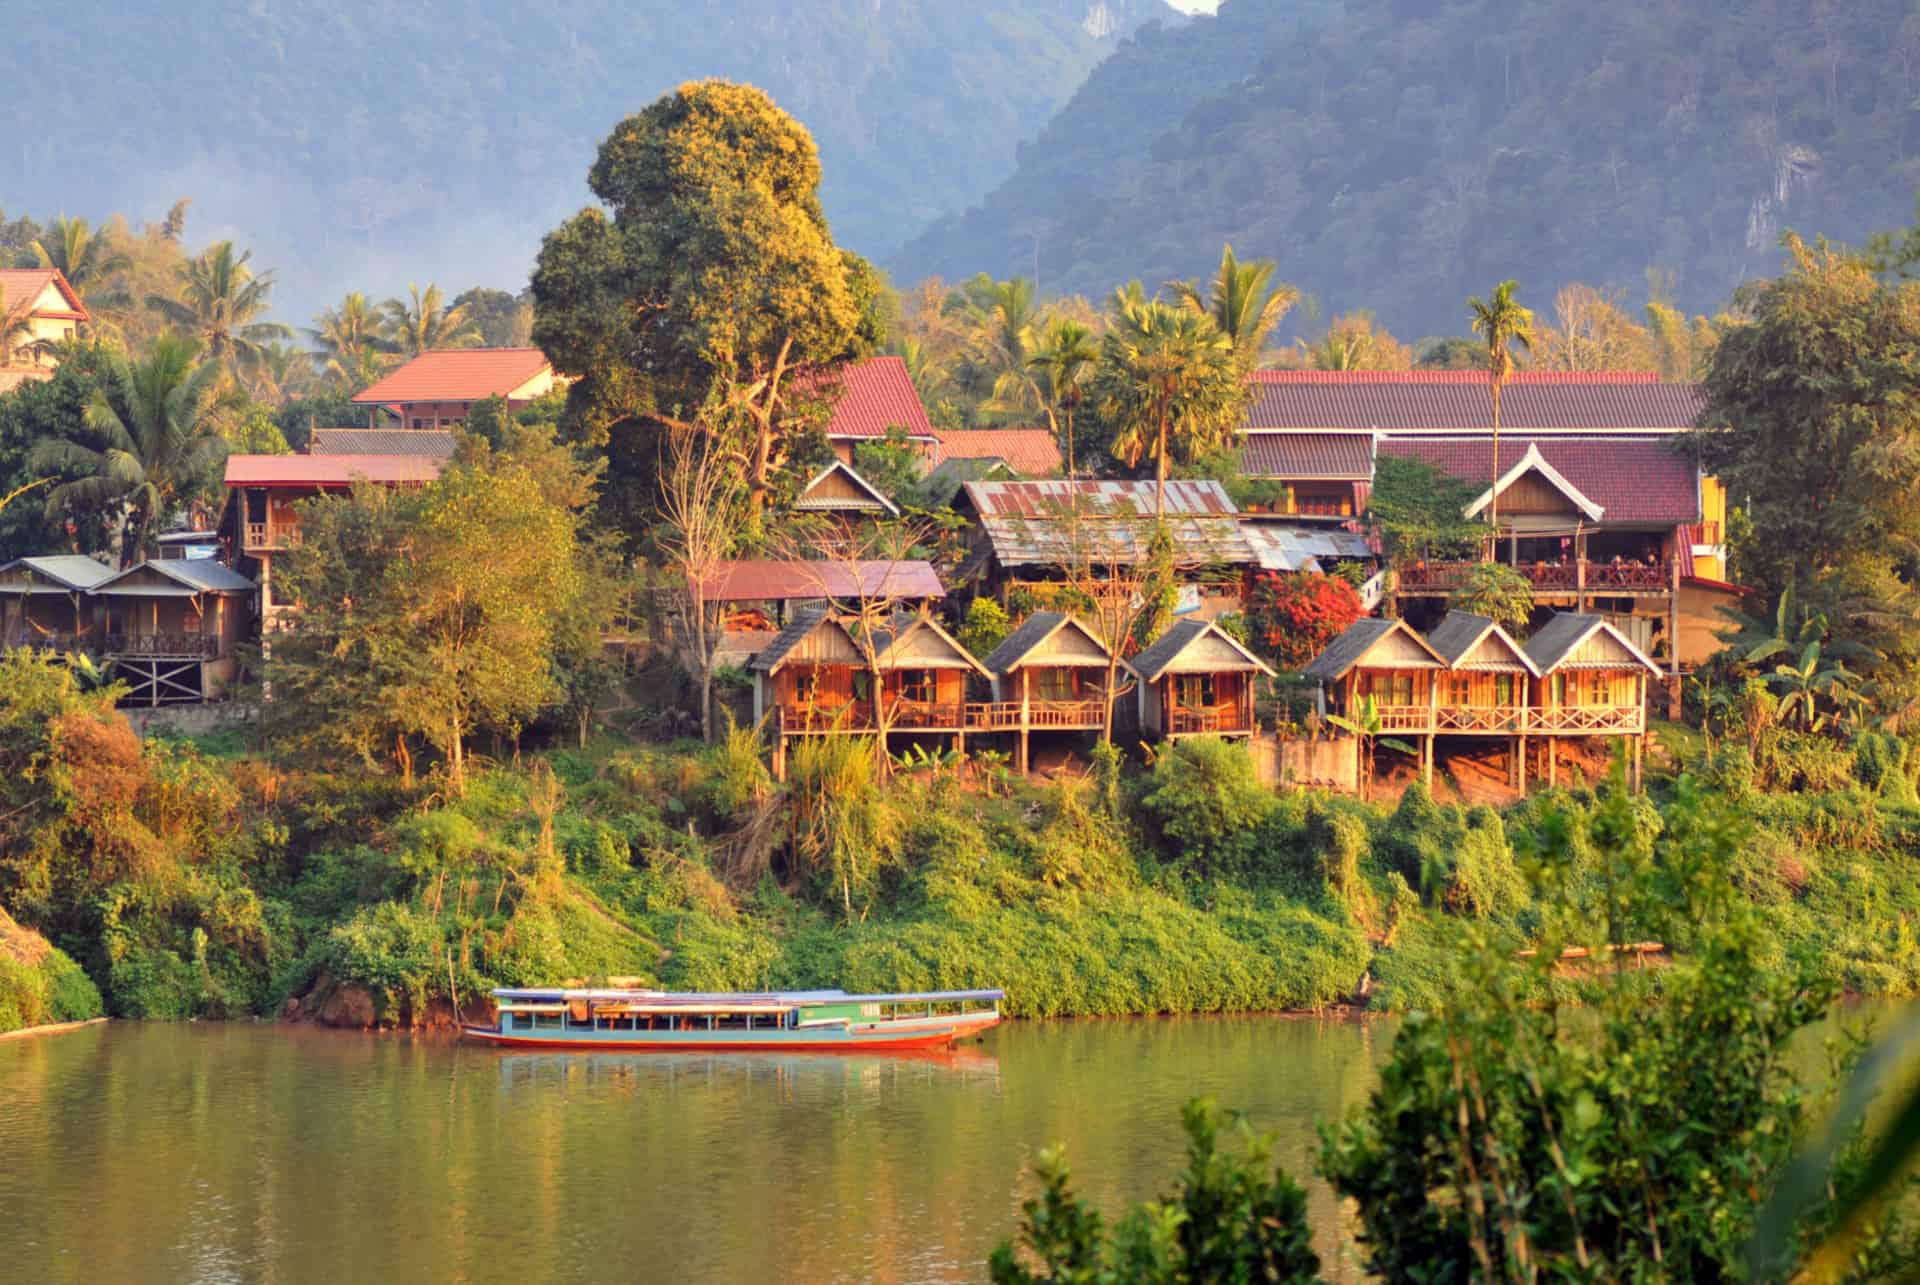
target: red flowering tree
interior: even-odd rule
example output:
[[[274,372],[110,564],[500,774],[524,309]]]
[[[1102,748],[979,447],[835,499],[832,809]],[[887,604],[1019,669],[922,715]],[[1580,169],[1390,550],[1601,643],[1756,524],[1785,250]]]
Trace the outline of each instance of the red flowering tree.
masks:
[[[1252,647],[1283,669],[1296,670],[1303,668],[1337,636],[1365,614],[1357,589],[1348,580],[1316,572],[1262,572],[1254,577],[1248,612]]]

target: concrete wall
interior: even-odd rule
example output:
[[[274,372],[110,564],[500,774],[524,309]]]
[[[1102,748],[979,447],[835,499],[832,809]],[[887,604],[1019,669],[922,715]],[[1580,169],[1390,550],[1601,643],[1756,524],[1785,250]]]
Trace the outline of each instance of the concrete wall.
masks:
[[[1249,747],[1262,782],[1280,788],[1320,787],[1354,794],[1358,788],[1358,755],[1356,739],[1345,736],[1322,740],[1281,739],[1271,735],[1260,735],[1251,740]]]
[[[255,712],[252,704],[236,702],[220,702],[141,708],[121,709],[137,734],[144,738],[159,731],[182,736],[203,735],[227,726],[245,723]]]

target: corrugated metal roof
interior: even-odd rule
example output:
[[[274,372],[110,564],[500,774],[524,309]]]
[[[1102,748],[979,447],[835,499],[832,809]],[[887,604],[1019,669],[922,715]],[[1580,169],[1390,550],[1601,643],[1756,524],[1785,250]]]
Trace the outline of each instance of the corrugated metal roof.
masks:
[[[922,560],[843,562],[813,561],[738,560],[725,563],[709,585],[705,596],[712,601],[783,601],[832,598],[847,600],[884,598],[925,599],[944,598],[945,590],[931,564]]]
[[[1146,555],[1155,507],[1155,483],[1138,481],[969,481],[962,489],[1002,566],[1054,565],[1090,555],[1104,561],[1137,561]],[[1255,558],[1237,518],[1237,509],[1217,480],[1178,480],[1167,483],[1166,524],[1175,546],[1175,559],[1183,565],[1248,565]]]
[[[447,430],[411,429],[375,429],[332,427],[315,427],[309,434],[309,452],[318,455],[395,455],[418,456],[440,459],[451,458],[456,448],[455,434]]]
[[[1244,668],[1273,675],[1273,669],[1213,621],[1181,620],[1132,658],[1131,666],[1143,682],[1157,681],[1176,662],[1182,654],[1202,639],[1210,635],[1222,640],[1244,658]]]
[[[1602,521],[1609,525],[1679,525],[1700,521],[1698,480],[1694,464],[1675,448],[1671,437],[1550,437],[1509,436],[1503,432],[1499,449],[1499,473],[1504,474],[1518,464],[1532,448],[1583,495],[1602,508]],[[1484,488],[1494,475],[1490,437],[1437,437],[1433,438],[1387,438],[1380,443],[1380,454],[1422,460],[1440,471]]]
[[[795,382],[821,389],[832,396],[832,406],[825,432],[830,437],[853,438],[883,438],[891,427],[903,428],[910,437],[931,438],[936,437],[902,357],[884,354],[847,364],[825,374],[801,373]]]
[[[354,396],[352,402],[365,405],[476,401],[511,393],[549,368],[549,361],[539,348],[475,348],[432,350],[410,360]]]
[[[163,559],[142,562],[96,585],[91,592],[111,596],[186,596],[206,592],[221,594],[251,594],[255,588],[253,582],[221,563],[208,559]],[[144,571],[150,571],[173,581],[173,586],[124,585],[120,583]]]
[[[310,454],[266,455],[230,455],[226,460],[225,485],[229,487],[248,486],[292,486],[345,489],[357,480],[386,484],[427,483],[437,478],[444,461],[417,455],[314,455]]]
[[[90,557],[79,555],[37,555],[15,559],[0,566],[1,572],[21,565],[31,570],[35,575],[55,582],[69,590],[85,591],[116,575],[113,569]]]
[[[1365,432],[1249,432],[1244,439],[1241,468],[1248,476],[1295,480],[1332,481],[1370,481],[1373,468],[1373,434]]]
[[[1327,562],[1349,559],[1368,560],[1377,556],[1365,536],[1341,529],[1302,528],[1261,521],[1250,520],[1242,522],[1242,531],[1259,566],[1266,571],[1325,570]]]
[[[1051,432],[1044,428],[1006,428],[981,430],[942,430],[932,459],[935,467],[954,459],[1002,460],[1013,473],[1022,477],[1038,479],[1060,475],[1063,468],[1062,454]]]
[[[1491,404],[1486,373],[1478,371],[1341,372],[1297,371],[1257,371],[1251,378],[1254,394],[1249,410],[1248,429],[1329,429],[1407,431],[1487,430],[1491,428]],[[1705,401],[1698,385],[1661,383],[1656,375],[1642,373],[1522,372],[1502,389],[1502,431],[1650,430],[1672,432],[1691,428]]]

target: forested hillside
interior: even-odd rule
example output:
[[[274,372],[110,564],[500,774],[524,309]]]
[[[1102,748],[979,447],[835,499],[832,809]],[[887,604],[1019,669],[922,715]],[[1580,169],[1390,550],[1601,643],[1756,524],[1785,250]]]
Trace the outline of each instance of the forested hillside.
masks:
[[[177,197],[195,196],[197,226],[254,245],[281,270],[283,301],[301,314],[336,296],[336,282],[376,272],[517,285],[544,231],[586,198],[580,177],[610,125],[684,80],[718,75],[760,84],[815,134],[829,178],[822,194],[839,240],[871,255],[884,255],[938,214],[965,207],[1011,171],[1015,141],[1037,131],[1122,36],[1148,18],[1182,21],[1162,0],[971,0],[964,5],[895,0],[648,0],[531,7],[494,0],[426,0],[398,7],[353,0],[318,7],[281,0],[213,0],[184,23],[175,12],[113,0],[78,0],[55,20],[10,23],[10,64],[19,75],[74,96],[0,145],[0,204],[8,213],[161,216]]]
[[[1605,6],[1556,0],[1518,6],[1471,0],[1439,6],[1405,0],[1227,0],[1217,18],[1138,34],[1101,67],[1037,140],[1021,150],[1019,170],[974,211],[939,222],[894,259],[896,276],[1034,273],[1048,292],[1101,293],[1136,275],[1150,282],[1204,274],[1226,239],[1245,255],[1270,256],[1329,313],[1371,307],[1393,331],[1416,335],[1462,331],[1464,297],[1513,276],[1538,300],[1570,280],[1642,292],[1650,268],[1688,311],[1712,310],[1741,279],[1779,266],[1778,234],[1789,227],[1851,240],[1906,222],[1920,178],[1920,16],[1903,0],[1622,0]]]

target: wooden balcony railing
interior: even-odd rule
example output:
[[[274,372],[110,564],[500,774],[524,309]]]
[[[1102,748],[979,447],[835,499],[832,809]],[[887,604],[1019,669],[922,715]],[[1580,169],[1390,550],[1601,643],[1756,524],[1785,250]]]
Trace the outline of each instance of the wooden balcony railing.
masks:
[[[1023,727],[1020,702],[969,702],[961,705],[898,701],[889,708],[889,728],[893,731],[1017,731]],[[783,734],[875,731],[875,723],[870,705],[863,701],[840,706],[780,706],[776,712],[776,729]],[[1073,701],[1028,701],[1024,726],[1030,729],[1085,729],[1103,726],[1103,702],[1094,699]]]
[[[1638,706],[1486,707],[1441,705],[1433,710],[1421,705],[1389,706],[1376,706],[1380,734],[1412,733],[1467,734],[1632,734],[1644,731],[1644,710]]]
[[[1170,732],[1175,735],[1233,733],[1253,731],[1251,719],[1245,711],[1237,707],[1221,707],[1208,709],[1194,709],[1176,708],[1171,711]]]
[[[1537,593],[1569,594],[1582,590],[1594,594],[1668,592],[1671,588],[1672,560],[1656,559],[1647,560],[1567,562],[1522,562],[1516,568]],[[1463,586],[1479,562],[1469,561],[1415,563],[1400,569],[1400,592],[1407,593],[1449,592]]]
[[[217,636],[177,633],[150,633],[146,634],[108,634],[104,641],[104,653],[111,657],[155,657],[212,659],[219,655],[220,640]]]
[[[263,522],[247,522],[245,526],[245,548],[250,549],[283,549],[300,545],[300,529],[297,525],[286,523],[271,524]]]
[[[17,627],[0,632],[0,651],[27,647],[60,651],[84,650],[87,642],[86,636],[70,631],[44,631],[37,629]]]

